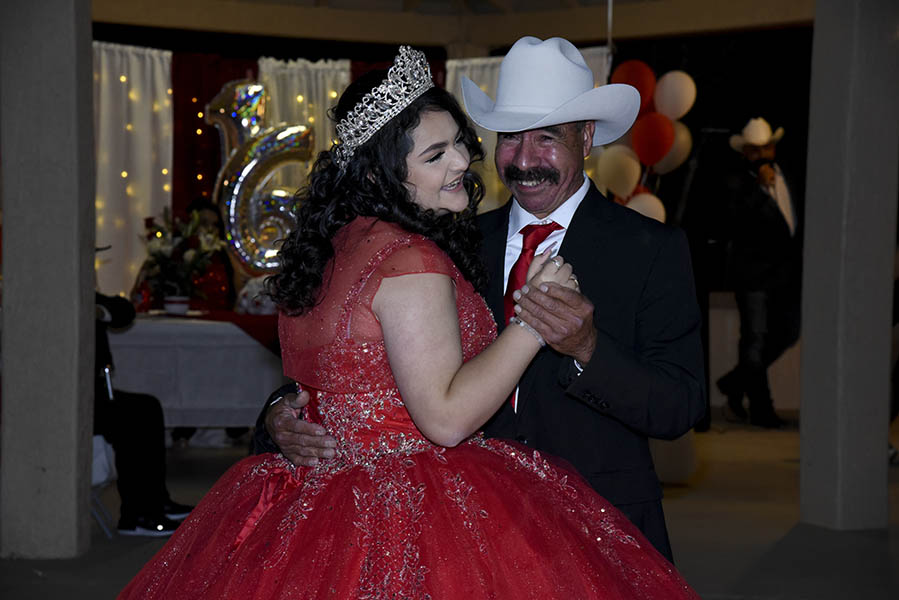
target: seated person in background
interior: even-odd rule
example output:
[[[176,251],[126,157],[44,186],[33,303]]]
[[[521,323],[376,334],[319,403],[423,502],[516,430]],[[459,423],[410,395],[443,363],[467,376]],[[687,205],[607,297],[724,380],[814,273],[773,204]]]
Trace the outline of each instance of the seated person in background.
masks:
[[[233,310],[235,298],[233,270],[226,249],[223,248],[214,252],[211,261],[204,272],[194,277],[194,283],[197,294],[191,301],[192,308],[214,310]],[[199,215],[200,223],[198,235],[201,244],[225,239],[223,222],[218,208],[205,198],[198,198],[189,204],[186,211],[189,215],[196,211]]]
[[[165,453],[163,412],[158,399],[149,395],[132,393],[113,389],[111,383],[112,358],[106,327],[119,328],[129,325],[135,319],[135,310],[131,302],[121,296],[106,296],[96,292],[96,369],[94,419],[94,433],[103,435],[115,451],[115,465],[118,473],[117,486],[121,501],[120,518],[117,531],[123,535],[163,537],[173,533],[179,521],[187,516],[193,507],[176,503],[170,497],[165,484]]]

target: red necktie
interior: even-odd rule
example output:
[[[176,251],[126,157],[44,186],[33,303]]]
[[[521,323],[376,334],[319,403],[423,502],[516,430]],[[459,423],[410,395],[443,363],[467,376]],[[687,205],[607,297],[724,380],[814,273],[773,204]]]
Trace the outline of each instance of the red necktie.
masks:
[[[514,314],[513,308],[515,303],[512,294],[526,283],[527,272],[539,245],[554,231],[564,228],[556,222],[550,222],[545,224],[534,224],[523,227],[520,231],[523,237],[523,242],[521,254],[510,270],[506,292],[504,298],[504,324],[508,324],[509,320]]]
[[[534,224],[523,227],[520,231],[523,237],[523,242],[521,254],[510,270],[504,301],[504,324],[508,324],[514,313],[514,302],[513,293],[525,284],[528,269],[535,255],[537,248],[552,232],[564,228],[553,221],[545,224]],[[517,395],[518,389],[516,388],[508,399],[517,413]]]

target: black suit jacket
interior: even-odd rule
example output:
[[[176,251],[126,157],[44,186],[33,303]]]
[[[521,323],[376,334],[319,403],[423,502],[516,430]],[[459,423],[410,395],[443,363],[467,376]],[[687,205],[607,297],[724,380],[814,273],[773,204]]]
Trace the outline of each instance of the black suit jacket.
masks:
[[[581,290],[594,304],[594,322],[599,334],[593,357],[579,376],[573,360],[547,347],[540,351],[521,379],[517,415],[508,403],[489,421],[484,432],[491,436],[516,440],[568,460],[610,503],[622,505],[660,501],[661,491],[648,446],[648,437],[674,439],[686,433],[705,412],[705,381],[700,333],[701,323],[686,236],[679,230],[657,222],[607,200],[592,184],[574,216],[559,251],[577,274]],[[511,204],[478,218],[484,236],[482,250],[490,281],[486,297],[494,316],[503,316],[503,260]]]
[[[725,186],[730,213],[730,236],[732,240],[732,279],[734,288],[739,291],[762,290],[797,285],[801,278],[802,260],[802,248],[801,207],[796,190],[787,182],[793,205],[796,228],[795,233],[791,234],[789,227],[775,200],[763,190],[757,181],[757,175],[744,160],[726,179]]]

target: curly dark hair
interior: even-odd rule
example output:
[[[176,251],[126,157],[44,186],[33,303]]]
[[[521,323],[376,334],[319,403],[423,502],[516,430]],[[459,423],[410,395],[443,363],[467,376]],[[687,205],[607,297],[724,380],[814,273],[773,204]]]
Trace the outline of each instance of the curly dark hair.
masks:
[[[420,96],[358,148],[344,170],[339,169],[329,150],[320,153],[311,172],[308,185],[297,193],[298,207],[295,212],[297,226],[283,241],[279,252],[281,271],[265,279],[266,291],[282,312],[291,315],[301,314],[318,302],[326,266],[334,254],[332,239],[339,229],[358,216],[366,216],[397,224],[407,231],[420,234],[432,240],[449,255],[462,273],[478,289],[484,289],[486,274],[478,255],[480,236],[473,218],[485,189],[478,175],[468,170],[463,182],[469,198],[468,207],[460,213],[439,214],[415,203],[404,183],[408,175],[406,158],[413,146],[410,134],[419,125],[421,114],[426,111],[447,111],[459,126],[461,139],[468,151],[472,162],[483,159],[484,155],[476,133],[453,96],[441,88],[433,87]],[[387,77],[386,69],[367,73],[349,86],[331,111],[330,118],[337,123],[369,92]]]

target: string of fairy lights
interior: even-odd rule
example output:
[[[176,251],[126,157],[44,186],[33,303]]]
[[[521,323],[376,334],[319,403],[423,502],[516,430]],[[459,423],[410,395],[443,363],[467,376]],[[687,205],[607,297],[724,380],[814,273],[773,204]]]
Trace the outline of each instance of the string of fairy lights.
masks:
[[[148,49],[137,49],[108,44],[95,44],[95,100],[98,109],[97,136],[97,188],[95,198],[97,242],[101,244],[113,244],[116,252],[95,255],[95,265],[101,285],[108,292],[127,292],[128,283],[120,275],[109,282],[109,270],[102,270],[104,266],[124,268],[131,279],[137,274],[143,261],[144,249],[137,244],[136,233],[142,230],[143,220],[153,212],[153,206],[170,204],[171,184],[171,117],[173,91],[171,87],[163,87],[168,77],[159,77],[154,67],[167,69],[170,62],[170,53]]]
[[[96,224],[98,245],[113,244],[117,251],[97,254],[95,263],[101,288],[108,293],[127,293],[147,254],[142,242],[145,219],[160,216],[163,207],[172,207],[172,194],[176,187],[186,185],[182,174],[176,183],[173,176],[174,91],[171,86],[170,57],[159,60],[161,52],[151,49],[100,43],[95,45],[95,98],[105,104],[98,109]],[[300,111],[288,109],[286,104],[279,104],[281,115],[275,117],[267,106],[266,120],[284,120],[315,126],[323,113],[318,106],[327,107],[337,98],[343,83],[339,77],[330,76],[336,83],[310,95],[307,91],[279,98],[282,103],[292,97]],[[181,161],[180,168],[195,168],[188,176],[189,180],[202,183],[195,191],[196,196],[210,197],[220,161],[216,160]],[[193,109],[184,118],[197,119],[187,131],[198,140],[212,133],[203,108],[210,99],[197,94],[188,98]],[[293,78],[282,83],[284,91],[307,81]],[[329,146],[333,139],[323,131],[319,141]],[[323,88],[310,84],[309,91]]]

